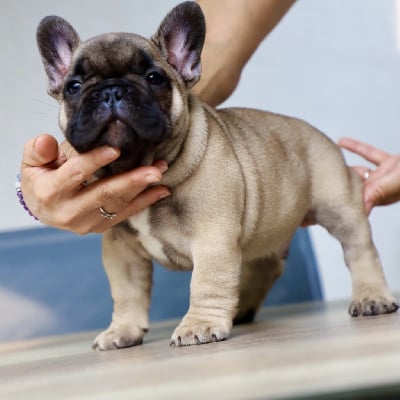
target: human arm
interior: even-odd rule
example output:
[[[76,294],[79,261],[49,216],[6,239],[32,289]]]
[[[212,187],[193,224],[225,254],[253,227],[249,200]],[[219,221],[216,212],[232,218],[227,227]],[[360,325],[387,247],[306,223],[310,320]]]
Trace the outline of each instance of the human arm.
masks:
[[[207,29],[204,49],[202,53],[202,77],[194,88],[194,92],[198,94],[205,102],[213,106],[220,104],[230,96],[238,84],[242,69],[262,41],[281,19],[296,0],[197,0],[205,16]]]
[[[108,164],[119,156],[119,151],[109,147],[98,148],[84,154],[76,154],[66,142],[60,147],[55,138],[49,135],[41,135],[26,143],[21,166],[21,188],[27,208],[40,220],[48,225],[82,234],[90,232],[103,232],[113,226],[169,194],[168,189],[162,186],[146,189],[150,183],[154,183],[160,180],[167,167],[165,163],[161,162],[149,167],[143,167],[109,178],[102,179],[84,187],[83,183],[92,176],[95,171],[101,167]],[[100,206],[109,211],[117,213],[113,220],[102,217],[99,211]]]
[[[55,139],[48,135],[42,135],[26,143],[21,170],[21,188],[25,203],[34,215],[44,223],[49,225],[83,234],[89,232],[102,232],[114,225],[169,194],[168,189],[162,186],[146,189],[149,183],[148,177],[153,173],[153,181],[159,180],[167,165],[160,163],[152,167],[144,167],[110,178],[102,179],[86,187],[81,186],[98,168],[109,163],[118,157],[118,153],[113,153],[112,149],[100,148],[87,153],[78,155],[73,153],[65,142],[61,150]],[[205,14],[208,29],[203,54],[203,77],[194,89],[207,102],[214,106],[226,99],[236,87],[242,69],[261,41],[273,28],[294,2],[293,0],[198,0]],[[99,206],[110,212],[118,212],[113,220],[106,219],[100,215]]]
[[[391,204],[400,200],[400,154],[390,154],[371,145],[349,138],[341,138],[338,143],[341,147],[359,155],[378,167],[374,171],[364,166],[356,166],[354,168],[364,182],[364,198],[365,208],[368,214],[369,214],[374,206]]]

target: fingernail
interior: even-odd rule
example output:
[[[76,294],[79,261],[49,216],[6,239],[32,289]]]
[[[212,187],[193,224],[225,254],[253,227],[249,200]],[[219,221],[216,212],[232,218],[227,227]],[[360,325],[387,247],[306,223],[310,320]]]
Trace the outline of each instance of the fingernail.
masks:
[[[104,150],[104,155],[108,158],[113,159],[117,158],[120,154],[120,152],[117,148],[111,147],[106,147]]]
[[[161,177],[158,176],[153,173],[150,173],[145,176],[145,179],[148,184],[149,183],[155,183],[160,181]]]
[[[170,196],[171,194],[172,193],[168,190],[165,190],[167,191],[161,193],[159,197],[160,200]]]
[[[160,160],[155,163],[154,164],[155,167],[162,173],[166,172],[168,170],[168,166],[167,162],[163,160]]]

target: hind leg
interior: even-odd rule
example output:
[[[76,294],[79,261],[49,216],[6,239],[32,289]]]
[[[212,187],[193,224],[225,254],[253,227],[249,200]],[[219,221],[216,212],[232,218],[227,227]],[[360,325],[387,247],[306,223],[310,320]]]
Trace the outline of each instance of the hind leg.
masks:
[[[237,313],[233,323],[237,324],[252,322],[258,310],[269,291],[277,279],[283,273],[283,261],[273,254],[272,256],[262,259],[256,260],[243,264],[241,273],[240,284],[239,304]]]
[[[318,207],[314,215],[318,223],[323,226],[340,241],[344,252],[345,262],[351,273],[352,283],[352,298],[349,309],[350,315],[355,316],[363,315],[364,316],[395,312],[398,308],[398,304],[388,288],[378,254],[372,239],[369,222],[364,210],[361,192],[361,184],[358,177],[350,170],[350,178],[346,185],[340,188],[335,188],[337,196],[333,196],[323,205]]]

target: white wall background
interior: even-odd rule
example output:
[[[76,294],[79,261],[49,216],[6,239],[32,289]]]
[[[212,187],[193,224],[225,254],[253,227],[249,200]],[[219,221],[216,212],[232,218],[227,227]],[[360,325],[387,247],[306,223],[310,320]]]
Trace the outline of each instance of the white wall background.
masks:
[[[400,0],[300,0],[275,30],[261,46],[244,71],[239,87],[227,105],[256,107],[303,118],[322,130],[335,140],[346,135],[361,139],[393,152],[400,152]],[[0,231],[14,230],[38,225],[21,210],[15,198],[14,181],[18,170],[24,143],[36,134],[46,132],[58,135],[56,103],[46,94],[44,75],[35,43],[35,31],[39,20],[46,15],[55,14],[62,16],[71,22],[83,38],[107,31],[132,31],[147,36],[153,33],[164,15],[178,0],[116,0],[112,3],[104,0],[71,0],[60,2],[49,0],[24,1],[0,0],[0,44],[1,52],[0,75],[1,84],[0,109],[0,183],[1,187],[0,206],[1,213]],[[390,286],[400,292],[400,221],[399,204],[375,210],[371,217],[375,241],[380,252]],[[350,279],[343,262],[340,246],[319,227],[313,227],[312,235],[322,276],[326,299],[348,297],[350,292]],[[348,156],[349,163],[361,162],[355,156]]]

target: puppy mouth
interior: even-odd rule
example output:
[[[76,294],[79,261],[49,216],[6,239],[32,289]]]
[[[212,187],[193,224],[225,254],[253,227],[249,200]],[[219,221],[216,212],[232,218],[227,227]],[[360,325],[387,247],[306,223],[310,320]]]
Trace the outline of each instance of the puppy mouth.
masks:
[[[102,145],[105,144],[113,147],[122,148],[126,140],[135,138],[137,135],[136,131],[130,126],[120,119],[116,118],[104,125],[104,127],[99,130],[98,138],[95,143],[100,142],[98,145]],[[126,138],[126,134],[128,137]]]
[[[80,153],[84,153],[98,147],[105,145],[121,148],[128,142],[136,139],[137,135],[135,130],[123,120],[114,116],[112,116],[102,123],[100,124],[91,124],[87,126],[81,127],[76,126],[75,124],[71,125],[66,136],[69,141],[76,150]]]
[[[114,161],[97,172],[95,176],[107,176],[126,171],[140,166],[144,154],[152,148],[152,143],[144,140],[138,135],[135,129],[121,119],[115,118],[104,126],[100,131],[97,140],[91,145],[94,147],[98,147],[104,145],[115,147],[120,149],[121,153],[118,159]]]
[[[76,117],[72,119],[66,133],[66,138],[78,152],[83,153],[100,146],[106,145],[116,147],[122,150],[127,146],[131,148],[131,144],[135,142],[144,141],[155,144],[161,142],[168,135],[169,127],[169,122],[167,117],[161,113],[158,108],[135,107],[135,113],[126,112],[123,108],[102,109],[100,107],[92,111],[82,110]]]

